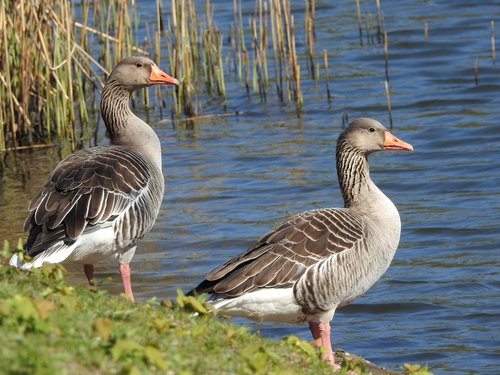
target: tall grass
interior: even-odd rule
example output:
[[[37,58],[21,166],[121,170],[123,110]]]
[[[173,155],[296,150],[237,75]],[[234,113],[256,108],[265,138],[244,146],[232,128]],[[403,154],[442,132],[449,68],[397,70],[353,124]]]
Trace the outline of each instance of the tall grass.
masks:
[[[180,80],[180,87],[174,91],[173,110],[174,115],[196,116],[200,113],[199,87],[204,84],[206,94],[224,98],[226,94],[226,82],[231,61],[237,80],[244,83],[248,93],[253,92],[266,102],[270,84],[273,79],[279,100],[295,102],[299,111],[303,101],[301,87],[302,73],[295,41],[295,16],[291,13],[291,0],[255,0],[254,16],[242,19],[242,0],[233,0],[234,21],[228,33],[230,42],[228,47],[224,46],[225,33],[214,22],[213,15],[221,5],[205,0],[202,6],[194,0],[172,0],[165,10],[161,0],[156,0],[156,20],[146,24],[147,37],[139,40],[139,19],[135,2],[124,0],[82,0],[78,2],[49,0],[32,1],[0,0],[0,96],[5,99],[0,105],[0,151],[57,139],[67,140],[73,150],[88,137],[90,121],[96,117],[95,103],[89,103],[96,89],[100,89],[107,74],[116,63],[125,56],[133,54],[145,55],[149,50],[157,62],[168,57],[171,72]],[[319,70],[315,68],[314,35],[315,0],[305,0],[304,28],[307,41],[304,53],[307,57],[307,65],[314,80]],[[143,96],[145,106],[150,105],[147,90]],[[274,64],[274,78],[269,72]],[[160,98],[159,87],[156,92]]]

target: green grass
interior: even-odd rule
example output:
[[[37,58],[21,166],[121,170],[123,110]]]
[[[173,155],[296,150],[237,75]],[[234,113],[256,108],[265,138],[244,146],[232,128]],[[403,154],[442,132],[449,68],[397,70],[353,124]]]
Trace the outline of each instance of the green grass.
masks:
[[[178,301],[185,307],[173,307],[154,301],[134,304],[119,296],[111,296],[105,291],[69,285],[64,279],[62,267],[52,266],[30,271],[20,271],[7,266],[0,266],[0,373],[21,374],[67,374],[122,373],[129,374],[162,373],[173,370],[175,374],[248,374],[259,373],[294,374],[326,374],[331,372],[328,366],[320,361],[310,344],[295,337],[279,340],[271,340],[249,333],[247,329],[212,317],[203,303],[191,297],[179,296]],[[193,309],[202,311],[196,318],[192,313]]]
[[[331,367],[319,359],[319,354],[310,343],[293,336],[277,340],[267,339],[249,332],[247,328],[233,324],[222,317],[215,317],[216,312],[202,300],[179,293],[175,302],[151,300],[145,303],[133,303],[121,296],[111,296],[108,292],[93,288],[69,285],[64,278],[64,267],[51,264],[40,269],[21,271],[5,264],[11,252],[6,241],[0,256],[0,360],[0,374],[253,374],[333,374]],[[338,350],[336,355],[344,360],[343,369],[335,374],[344,374],[354,369],[356,374],[392,374],[353,355],[348,358]],[[430,375],[426,367],[405,365],[405,374]]]

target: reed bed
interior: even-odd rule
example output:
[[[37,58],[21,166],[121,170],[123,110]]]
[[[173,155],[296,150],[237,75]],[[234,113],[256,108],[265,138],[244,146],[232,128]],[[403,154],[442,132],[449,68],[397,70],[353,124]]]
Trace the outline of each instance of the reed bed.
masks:
[[[41,0],[39,7],[33,2],[19,2],[12,0],[1,0],[0,5],[0,63],[2,70],[0,74],[0,97],[5,98],[0,107],[0,150],[5,151],[8,146],[15,147],[24,143],[33,143],[45,134],[50,140],[53,135],[66,138],[71,142],[75,142],[75,122],[77,114],[82,122],[88,122],[88,114],[84,105],[75,110],[75,104],[85,99],[81,95],[83,83],[82,76],[72,61],[77,52],[74,46],[73,39],[70,3],[51,0]],[[42,13],[40,9],[48,10]]]
[[[172,91],[172,117],[196,117],[202,110],[202,98],[209,96],[216,98],[223,104],[227,96],[226,81],[230,79],[242,83],[248,96],[255,95],[262,101],[268,101],[272,91],[281,102],[294,104],[299,115],[303,104],[302,81],[308,79],[324,82],[327,101],[332,99],[330,67],[327,50],[315,53],[315,30],[316,0],[304,0],[299,23],[291,7],[291,0],[254,0],[254,13],[243,17],[242,0],[233,0],[233,19],[228,30],[221,30],[213,18],[221,4],[207,0],[171,0],[165,8],[162,0],[155,0],[156,18],[141,25],[135,0],[82,0],[78,2],[49,0],[31,1],[0,0],[0,96],[7,99],[0,103],[0,151],[55,139],[67,139],[73,150],[90,139],[90,124],[96,123],[98,93],[108,72],[119,60],[128,55],[149,55],[163,67],[168,59],[170,72],[179,79],[180,86]],[[364,32],[360,0],[355,0],[361,45],[365,36],[368,42],[385,41],[380,0],[375,0],[376,16],[369,13],[364,14],[365,28]],[[156,87],[153,101],[145,89],[141,96],[144,107],[159,106],[161,111],[166,105],[161,88]],[[306,42],[297,49],[296,37],[299,32]],[[389,80],[386,53],[386,80]]]
[[[365,38],[368,45],[378,43],[380,44],[384,42],[384,17],[381,5],[381,0],[374,0],[375,8],[374,13],[371,11],[362,9],[360,0],[354,0],[355,4],[357,24],[359,35],[359,42],[361,46],[365,43]],[[364,6],[368,6],[371,4],[364,2]]]
[[[0,96],[5,99],[0,105],[0,151],[19,148],[35,147],[37,143],[58,139],[69,143],[71,151],[79,146],[90,137],[89,126],[90,120],[96,118],[95,89],[100,87],[111,67],[121,58],[132,53],[132,30],[127,2],[117,0],[113,2],[82,0],[79,5],[80,21],[76,21],[75,4],[68,0],[59,1],[53,0],[28,1],[0,0],[0,67]],[[97,46],[99,51],[92,50]]]
[[[299,112],[303,102],[301,87],[301,69],[296,48],[295,35],[295,18],[291,11],[291,3],[287,0],[270,0],[269,4],[269,12],[267,12],[267,6],[263,7],[266,11],[262,13],[262,0],[257,0],[258,4],[258,20],[259,28],[254,27],[253,31],[254,39],[253,45],[255,50],[254,57],[257,69],[254,69],[254,87],[257,86],[267,88],[269,83],[268,72],[268,18],[271,26],[271,43],[274,60],[275,80],[276,92],[281,101],[294,101]],[[258,24],[254,17],[253,25]]]
[[[161,49],[162,40],[164,40],[168,54],[171,70],[175,76],[179,79],[180,85],[178,89],[174,91],[174,114],[179,115],[183,113],[190,117],[198,116],[201,104],[196,100],[196,87],[203,82],[209,95],[225,97],[226,93],[225,75],[223,62],[224,58],[223,51],[223,34],[213,20],[213,8],[209,0],[205,0],[204,9],[204,18],[199,16],[195,0],[172,0],[170,10],[170,16],[168,20],[168,26],[157,41],[156,49]]]
[[[204,17],[200,16],[194,0],[172,0],[167,30],[163,35],[169,56],[170,65],[173,72],[180,80],[180,86],[175,95],[175,113],[190,116],[197,116],[201,106],[196,97],[195,88],[203,81],[208,95],[226,98],[225,78],[232,76],[238,81],[244,84],[247,94],[257,94],[263,102],[267,100],[270,84],[274,80],[276,93],[281,101],[294,102],[299,112],[303,102],[301,87],[301,69],[295,41],[295,19],[292,13],[290,0],[255,0],[253,15],[243,20],[241,0],[233,0],[233,21],[229,26],[226,51],[224,48],[224,34],[214,22],[213,13],[218,4],[212,6],[209,0],[205,0],[203,11]],[[305,0],[306,12],[305,27],[308,31],[307,52],[311,76],[315,78],[314,30],[315,0]],[[274,77],[271,78],[270,69],[274,65]]]

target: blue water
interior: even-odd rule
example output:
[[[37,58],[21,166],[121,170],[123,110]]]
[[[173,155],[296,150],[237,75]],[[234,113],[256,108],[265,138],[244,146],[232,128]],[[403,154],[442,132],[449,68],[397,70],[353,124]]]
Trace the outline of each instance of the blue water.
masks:
[[[498,374],[500,370],[500,234],[500,61],[491,61],[490,20],[497,21],[500,30],[500,3],[496,1],[458,1],[381,1],[389,43],[389,71],[392,100],[393,133],[414,146],[414,153],[385,152],[371,157],[371,177],[399,208],[402,221],[401,244],[390,269],[372,289],[350,306],[337,311],[332,324],[333,345],[395,370],[404,362],[428,363],[435,374]],[[366,40],[360,46],[354,1],[317,1],[315,50],[319,55],[328,48],[333,99],[328,103],[323,82],[308,78],[305,62],[302,58],[304,106],[299,118],[293,103],[281,103],[271,90],[264,104],[256,94],[247,95],[241,83],[228,81],[228,96],[223,103],[200,95],[201,114],[228,113],[232,115],[195,121],[193,127],[167,120],[151,121],[160,136],[164,152],[165,198],[156,227],[142,242],[133,262],[135,291],[139,299],[174,297],[178,287],[186,291],[195,285],[215,266],[246,249],[252,242],[284,217],[307,209],[343,206],[336,178],[334,152],[344,112],[351,118],[367,115],[389,125],[384,88],[385,76],[383,46]],[[4,237],[20,235],[27,198],[42,184],[54,162],[40,172],[34,170],[26,185],[16,179],[15,173],[1,177],[4,183],[0,193],[1,210],[10,208],[20,230],[1,233]],[[294,334],[310,339],[307,327],[237,321],[274,338]],[[96,267],[99,278],[113,277],[102,286],[118,293],[121,288],[113,262]],[[233,13],[225,2],[214,1],[216,22],[225,33]],[[362,2],[363,17],[370,11],[374,20],[374,2]],[[305,37],[297,30],[297,49],[303,52]],[[298,21],[302,18],[302,1],[293,6]],[[478,59],[478,86],[474,80],[474,64]],[[429,39],[424,39],[424,21],[428,21]],[[10,198],[14,191],[19,200],[14,204]],[[254,4],[249,2],[247,16],[251,15]]]

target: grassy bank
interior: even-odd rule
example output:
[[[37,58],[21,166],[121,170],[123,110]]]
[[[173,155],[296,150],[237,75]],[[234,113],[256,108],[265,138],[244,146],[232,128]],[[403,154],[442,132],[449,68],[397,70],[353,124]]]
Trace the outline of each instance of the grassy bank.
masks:
[[[154,301],[133,304],[119,296],[112,296],[105,291],[70,285],[65,281],[63,267],[51,266],[23,272],[1,264],[0,274],[0,374],[112,374],[147,374],[151,373],[194,374],[332,374],[330,367],[318,359],[318,355],[309,343],[292,336],[279,340],[266,339],[251,333],[244,327],[235,325],[222,319],[215,319],[212,311],[206,310],[206,305],[192,297],[178,296],[175,308],[169,301],[163,302]],[[350,362],[346,362],[340,374],[345,374],[348,369],[357,368],[356,373],[393,374],[397,372],[379,371],[376,366],[355,359]],[[424,375],[429,373],[421,370],[405,372]],[[200,316],[194,317],[192,311],[198,311]]]
[[[307,369],[305,373],[327,374],[329,369],[308,352],[311,347],[295,338],[284,341],[271,341],[248,333],[246,329],[204,316],[195,318],[182,309],[166,307],[158,303],[133,304],[121,297],[112,297],[106,292],[71,286],[64,281],[63,274],[60,267],[51,267],[28,272],[20,272],[5,266],[0,269],[0,311],[1,327],[0,342],[1,348],[0,373],[60,374],[69,373],[83,374],[88,373],[165,373],[169,370],[179,373],[245,373],[277,371],[284,371],[290,368]]]

